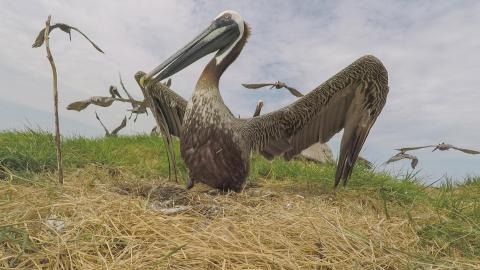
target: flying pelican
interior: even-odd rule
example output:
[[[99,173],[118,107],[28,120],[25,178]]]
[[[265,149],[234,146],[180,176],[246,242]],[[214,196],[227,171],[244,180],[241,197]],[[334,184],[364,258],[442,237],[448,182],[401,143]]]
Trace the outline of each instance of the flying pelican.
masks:
[[[411,161],[411,166],[414,170],[418,163],[418,158],[415,156],[404,152],[400,152],[395,155],[391,157],[388,161],[386,161],[387,164],[398,161],[404,159],[410,159]]]
[[[189,171],[188,189],[196,183],[201,182],[218,189],[240,191],[248,175],[251,150],[258,150],[268,159],[279,156],[289,160],[304,149],[317,142],[326,142],[335,134],[344,129],[341,142],[339,159],[335,177],[335,189],[341,181],[346,185],[356,160],[370,130],[385,104],[388,91],[388,78],[386,69],[376,57],[368,55],[360,58],[309,93],[288,106],[268,114],[246,119],[236,118],[224,103],[219,88],[219,80],[223,73],[234,61],[242,50],[250,33],[249,27],[238,13],[233,11],[224,11],[216,17],[207,29],[185,46],[147,74],[138,71],[135,76],[160,127],[167,127],[171,134],[180,137],[181,155]],[[212,60],[207,64],[199,78],[192,97],[188,102],[159,82],[178,72],[203,57],[216,51]]]
[[[457,147],[450,144],[447,144],[443,142],[437,145],[430,145],[415,147],[407,147],[396,149],[395,150],[402,152],[400,153],[405,153],[405,152],[419,149],[428,148],[434,148],[432,152],[437,150],[444,151],[448,150],[453,149],[466,153],[471,154],[480,154],[480,151],[469,149]]]
[[[450,149],[454,149],[465,153],[472,154],[480,154],[480,151],[473,150],[469,149],[461,148],[454,146],[450,144],[446,144],[443,142],[440,144],[436,145],[432,152],[436,150],[445,151]]]
[[[252,89],[256,89],[268,86],[272,86],[269,88],[271,89],[275,87],[277,89],[285,88],[293,95],[297,97],[303,97],[304,95],[300,92],[294,88],[292,87],[287,86],[285,83],[278,81],[274,82],[276,83],[268,83],[248,84],[242,84],[245,88]]]

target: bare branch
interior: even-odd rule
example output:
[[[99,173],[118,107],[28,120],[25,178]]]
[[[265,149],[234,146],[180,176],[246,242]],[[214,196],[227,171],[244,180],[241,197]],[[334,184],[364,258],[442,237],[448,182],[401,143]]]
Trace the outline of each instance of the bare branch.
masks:
[[[58,23],[51,26],[51,15],[49,15],[44,28],[39,32],[33,45],[31,46],[34,48],[40,47],[44,42],[46,47],[47,57],[51,66],[52,71],[53,83],[54,112],[55,122],[55,136],[56,152],[58,172],[59,182],[63,185],[63,169],[61,147],[61,142],[59,122],[58,107],[58,92],[57,75],[56,66],[53,59],[50,49],[49,39],[49,35],[53,29],[58,28],[69,35],[71,41],[71,30],[77,31],[79,33],[90,42],[92,46],[100,52],[104,53],[99,47],[82,32],[76,28],[62,23]],[[73,107],[80,108],[84,108],[89,105],[80,103]]]
[[[119,131],[125,127],[126,127],[127,119],[125,116],[124,118],[119,126],[112,131],[111,135],[116,137]]]
[[[63,184],[64,181],[63,170],[62,154],[61,149],[61,142],[59,122],[58,103],[57,73],[56,68],[53,57],[50,50],[49,41],[49,36],[51,16],[50,14],[46,22],[46,26],[44,29],[44,34],[43,38],[45,41],[47,56],[51,66],[52,71],[53,85],[54,112],[55,124],[55,136],[56,152],[58,175],[59,184]]]
[[[128,119],[132,119],[130,118],[134,115],[132,114],[136,114],[135,119],[134,117],[134,121],[135,123],[137,119],[139,114],[144,114],[144,113],[148,115],[147,109],[146,111],[147,106],[145,101],[144,100],[141,104],[137,105],[136,105],[132,103],[132,109],[127,111],[130,111],[131,113]],[[127,90],[124,84],[120,72],[119,74],[119,78],[120,84],[122,88],[130,100],[134,100],[133,98]]]
[[[124,84],[120,73],[119,74],[119,78],[120,84],[123,90],[126,94],[130,100],[134,100],[133,98],[127,90]],[[132,108],[134,108],[134,106],[132,103]]]
[[[49,32],[48,30],[46,34],[45,32],[46,28],[42,29],[39,33],[35,41],[32,46],[32,48],[36,48],[42,46],[47,37],[51,31],[57,28],[70,35],[69,36],[71,42],[71,30],[77,31],[80,34],[90,42],[93,47],[97,50],[102,53],[104,53],[99,47],[82,32],[77,28],[66,24],[61,23],[57,23],[49,27]]]
[[[96,111],[95,110],[95,115],[97,120],[99,121],[105,132],[105,136],[108,137],[112,135],[110,133],[99,117]]]
[[[119,131],[125,127],[126,127],[127,122],[127,118],[125,116],[124,118],[119,126],[110,132],[108,130],[99,117],[96,111],[95,113],[96,119],[99,121],[103,128],[105,132],[105,136],[108,137],[117,137]]]

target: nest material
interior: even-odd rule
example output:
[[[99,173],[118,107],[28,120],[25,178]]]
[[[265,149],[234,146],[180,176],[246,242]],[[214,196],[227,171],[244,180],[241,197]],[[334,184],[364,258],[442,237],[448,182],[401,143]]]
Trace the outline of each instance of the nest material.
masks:
[[[77,173],[69,173],[62,191],[56,186],[22,186],[0,181],[0,232],[12,231],[12,239],[0,241],[0,268],[109,269],[361,269],[404,269],[416,265],[423,266],[428,265],[427,255],[436,253],[435,249],[428,250],[421,244],[405,217],[396,217],[386,220],[377,206],[362,198],[355,199],[325,194],[309,195],[286,192],[287,183],[265,183],[259,188],[249,188],[240,193],[217,194],[209,192],[205,186],[199,185],[187,192],[180,186],[167,183],[134,181],[131,175],[119,174],[113,178],[105,168],[87,168]],[[186,207],[183,211],[167,214],[155,210],[151,203],[160,204],[163,208]],[[444,264],[459,268],[476,265],[460,258]],[[44,222],[53,216],[64,225],[61,230],[56,230]],[[415,215],[427,219],[436,214],[426,211]],[[426,254],[419,257],[411,254]]]

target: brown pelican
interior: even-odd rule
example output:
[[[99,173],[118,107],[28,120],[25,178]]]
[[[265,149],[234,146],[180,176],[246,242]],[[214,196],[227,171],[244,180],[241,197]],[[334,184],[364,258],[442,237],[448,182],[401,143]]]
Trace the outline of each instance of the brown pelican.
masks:
[[[368,55],[360,58],[309,93],[288,106],[261,116],[245,119],[236,118],[224,103],[219,88],[219,80],[223,73],[234,61],[242,50],[250,33],[249,27],[238,13],[226,10],[216,17],[206,30],[148,74],[138,72],[135,76],[160,127],[166,127],[171,134],[180,137],[181,155],[188,169],[190,178],[187,187],[192,187],[195,182],[202,182],[212,187],[240,191],[248,175],[251,150],[259,150],[267,159],[282,155],[287,161],[315,142],[325,142],[344,128],[335,178],[335,188],[342,181],[345,186],[352,172],[355,162],[371,128],[385,104],[388,91],[388,78],[386,69],[376,57]],[[188,102],[159,82],[173,75],[199,59],[215,51],[213,59],[207,64],[199,78],[192,97]]]
[[[472,154],[480,154],[480,151],[473,150],[469,149],[461,148],[454,146],[450,144],[446,144],[443,142],[440,144],[436,145],[432,152],[436,150],[445,151],[450,149],[454,149],[465,153]]]
[[[430,145],[414,147],[407,147],[395,149],[396,150],[401,152],[398,153],[392,157],[386,162],[387,164],[393,162],[398,161],[404,159],[410,159],[412,160],[411,165],[414,170],[415,168],[418,163],[418,159],[416,156],[408,154],[406,152],[420,149],[429,148],[434,148],[432,152],[436,150],[445,151],[451,149],[453,149],[461,151],[465,153],[472,154],[480,154],[480,151],[456,147],[450,144],[446,144],[442,142],[443,143],[441,143],[437,145]]]
[[[271,89],[275,87],[277,89],[285,88],[293,95],[297,97],[303,97],[304,95],[300,92],[294,88],[292,87],[287,86],[285,83],[278,81],[274,82],[276,83],[269,83],[249,84],[242,84],[245,88],[252,89],[256,89],[268,86],[272,86],[269,88]]]
[[[480,154],[480,151],[462,148],[454,146],[443,142],[437,145],[430,145],[415,147],[408,147],[396,149],[394,149],[400,151],[401,153],[405,153],[405,152],[419,149],[428,148],[434,148],[432,152],[436,150],[444,151],[448,150],[453,149],[466,153],[471,154]]]
[[[390,163],[398,161],[404,159],[410,159],[411,161],[411,166],[414,170],[418,163],[418,159],[416,156],[408,154],[404,152],[400,152],[393,156],[387,161],[386,162],[387,164]]]

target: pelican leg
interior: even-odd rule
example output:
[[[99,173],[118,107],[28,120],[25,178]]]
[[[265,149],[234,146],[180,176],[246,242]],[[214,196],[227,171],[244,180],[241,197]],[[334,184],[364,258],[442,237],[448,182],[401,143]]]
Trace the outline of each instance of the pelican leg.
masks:
[[[186,185],[186,189],[189,189],[193,188],[194,184],[194,180],[193,179],[189,179]]]

